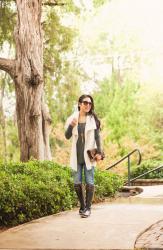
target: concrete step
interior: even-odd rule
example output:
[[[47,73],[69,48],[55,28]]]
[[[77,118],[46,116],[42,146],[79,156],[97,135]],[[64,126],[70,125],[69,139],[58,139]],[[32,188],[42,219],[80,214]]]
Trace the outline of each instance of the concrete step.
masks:
[[[117,198],[114,202],[113,200],[113,203],[118,204],[140,204],[153,205],[151,204],[159,205],[163,205],[163,198],[158,198],[152,197],[154,198],[150,197],[152,198],[148,197],[150,198],[145,197],[147,198],[139,197],[126,197],[128,198],[122,197]]]
[[[138,179],[132,182],[132,186],[148,186],[159,185],[163,185],[163,179]]]
[[[147,186],[133,187],[128,187],[128,190],[130,190],[128,197],[124,195],[119,194],[119,195],[115,201],[113,202],[117,203],[121,203],[136,204],[148,204],[163,205],[163,185],[158,185],[154,186]],[[138,194],[134,195],[134,190],[137,191]]]

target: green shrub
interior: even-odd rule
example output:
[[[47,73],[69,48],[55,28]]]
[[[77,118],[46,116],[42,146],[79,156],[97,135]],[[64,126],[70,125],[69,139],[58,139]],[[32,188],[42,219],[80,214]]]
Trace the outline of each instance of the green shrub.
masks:
[[[0,164],[0,225],[15,225],[58,212],[70,209],[77,205],[77,199],[74,191],[72,175],[72,171],[68,167],[59,165],[51,161],[45,161],[41,162],[37,161],[31,161],[27,163],[16,163]],[[107,196],[113,196],[116,191],[122,186],[122,180],[117,175],[102,171],[96,169],[95,174],[96,196],[98,200]]]
[[[162,165],[163,165],[163,163],[161,161],[151,160],[147,160],[143,162],[142,162],[140,166],[134,166],[133,169],[132,167],[131,178],[134,178],[140,175],[153,169]],[[142,177],[144,179],[150,179],[159,178],[163,178],[163,168],[159,170],[148,174]]]
[[[100,170],[96,169],[95,174],[95,186],[96,184],[95,199],[98,200],[102,200],[106,197],[113,197],[117,190],[119,190],[121,186],[122,188],[123,183],[123,179],[118,176],[117,174],[102,170]]]

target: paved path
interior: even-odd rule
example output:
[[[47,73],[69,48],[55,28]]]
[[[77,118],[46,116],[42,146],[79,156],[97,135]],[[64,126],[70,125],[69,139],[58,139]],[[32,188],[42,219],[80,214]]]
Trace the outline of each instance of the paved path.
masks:
[[[109,203],[103,203],[93,206],[91,217],[81,219],[77,210],[70,211],[51,216],[46,217],[8,230],[0,234],[0,250],[10,249],[15,250],[15,249],[19,250],[28,249],[36,250],[68,249],[66,250],[75,249],[89,249],[93,250],[98,249],[100,250],[105,249],[134,249],[135,241],[139,239],[138,236],[153,224],[163,219],[163,186],[159,186],[155,187],[143,187],[144,191],[135,198],[140,200],[138,204],[135,203],[134,197],[125,199],[125,204],[121,199],[118,201]],[[143,200],[145,200],[148,199],[147,203],[143,204]],[[139,244],[139,248],[143,245]]]

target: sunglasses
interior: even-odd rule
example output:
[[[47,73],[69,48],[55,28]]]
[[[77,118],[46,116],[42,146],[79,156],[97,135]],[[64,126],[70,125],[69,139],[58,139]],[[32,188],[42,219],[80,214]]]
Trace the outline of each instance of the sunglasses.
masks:
[[[84,101],[82,102],[85,106],[90,105],[91,107],[92,103],[93,102]]]

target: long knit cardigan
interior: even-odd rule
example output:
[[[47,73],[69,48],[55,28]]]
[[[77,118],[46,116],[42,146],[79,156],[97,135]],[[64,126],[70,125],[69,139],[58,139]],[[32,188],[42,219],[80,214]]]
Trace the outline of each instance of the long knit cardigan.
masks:
[[[86,119],[85,134],[85,141],[84,154],[84,158],[87,169],[89,170],[94,166],[96,165],[96,162],[91,162],[86,151],[92,149],[97,148],[96,142],[95,139],[95,129],[97,128],[95,120],[93,116],[91,115],[87,115]],[[72,130],[72,143],[70,159],[70,166],[73,170],[77,171],[77,150],[76,145],[78,138],[78,124],[74,126]],[[79,111],[75,112],[68,118],[66,122],[65,129],[67,129],[73,119],[74,118],[79,119]]]

